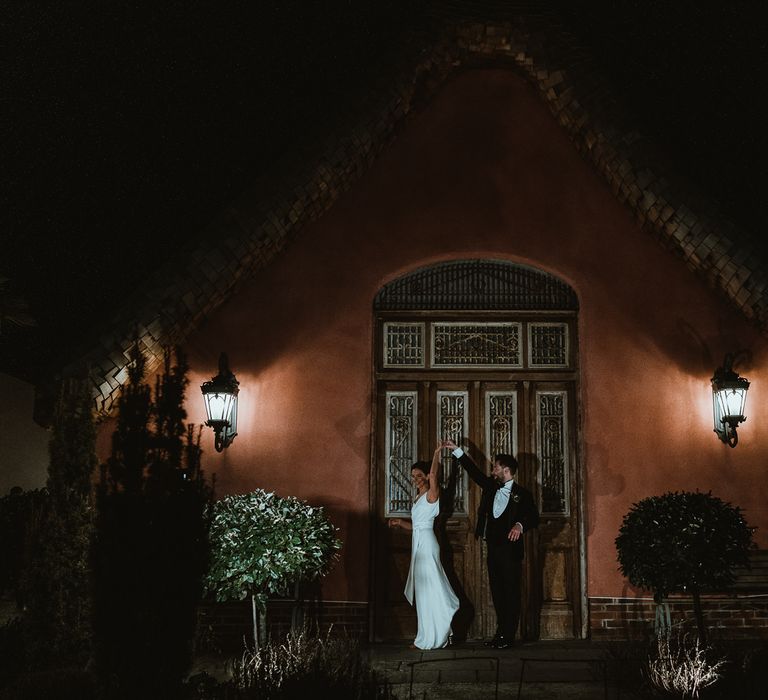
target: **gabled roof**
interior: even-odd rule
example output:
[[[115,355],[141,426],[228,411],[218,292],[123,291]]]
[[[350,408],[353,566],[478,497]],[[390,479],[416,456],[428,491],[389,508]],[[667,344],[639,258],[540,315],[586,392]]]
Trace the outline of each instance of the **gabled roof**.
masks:
[[[577,44],[543,15],[522,14],[513,18],[488,22],[451,20],[438,37],[414,36],[400,76],[391,85],[371,90],[355,116],[310,159],[286,163],[268,197],[255,190],[227,208],[208,228],[200,240],[162,268],[126,304],[81,360],[64,370],[70,373],[87,363],[97,410],[109,413],[126,379],[129,349],[136,336],[148,357],[148,370],[159,368],[163,346],[182,342],[253,274],[271,262],[300,229],[323,215],[361,176],[417,109],[439,89],[450,75],[469,66],[507,66],[527,78],[582,155],[595,167],[644,228],[673,253],[682,257],[701,280],[724,295],[741,313],[765,331],[768,327],[766,287],[768,280],[765,264],[755,255],[752,241],[676,173],[614,100],[609,87]]]

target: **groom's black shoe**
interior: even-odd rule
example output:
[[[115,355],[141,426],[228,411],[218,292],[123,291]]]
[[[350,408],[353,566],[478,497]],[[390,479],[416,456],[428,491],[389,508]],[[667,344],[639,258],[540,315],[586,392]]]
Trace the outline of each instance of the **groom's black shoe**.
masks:
[[[500,649],[506,649],[510,648],[514,646],[514,639],[507,638],[502,635],[495,639],[493,645],[492,643],[493,648]]]
[[[502,637],[503,636],[497,633],[491,640],[487,640],[483,642],[484,646],[488,647],[495,648],[499,641]]]

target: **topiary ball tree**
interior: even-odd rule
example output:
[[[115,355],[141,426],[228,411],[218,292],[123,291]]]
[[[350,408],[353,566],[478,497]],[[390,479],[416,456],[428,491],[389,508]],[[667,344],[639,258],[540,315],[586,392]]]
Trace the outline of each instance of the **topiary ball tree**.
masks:
[[[694,612],[700,638],[705,641],[706,635],[700,597],[702,591],[720,591],[731,586],[735,580],[734,567],[749,565],[749,550],[754,548],[753,531],[747,524],[740,509],[708,493],[694,492],[668,492],[663,495],[646,498],[634,504],[626,515],[615,541],[621,573],[635,586],[653,591],[655,601],[659,603],[672,592],[689,592],[693,598]]]
[[[316,579],[326,574],[337,557],[342,544],[336,536],[336,529],[326,517],[321,507],[313,507],[293,497],[283,498],[259,489],[251,493],[229,496],[215,503],[210,532],[212,558],[207,580],[207,588],[219,601],[242,600],[250,596],[252,603],[255,647],[259,646],[257,617],[266,611],[266,603],[268,595],[285,593],[291,583]]]

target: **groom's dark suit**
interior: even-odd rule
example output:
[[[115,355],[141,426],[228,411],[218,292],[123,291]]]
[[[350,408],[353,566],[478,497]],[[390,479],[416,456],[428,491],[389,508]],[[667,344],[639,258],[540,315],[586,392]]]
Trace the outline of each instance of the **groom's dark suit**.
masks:
[[[520,616],[520,592],[524,544],[522,536],[515,541],[509,541],[508,536],[515,523],[521,523],[524,534],[539,525],[539,515],[531,492],[514,482],[511,488],[507,506],[498,518],[494,517],[494,501],[498,490],[503,487],[496,479],[483,473],[465,452],[458,457],[459,462],[469,475],[483,490],[478,510],[475,537],[485,537],[487,545],[489,582],[497,618],[497,637],[502,637],[510,644],[514,639]]]

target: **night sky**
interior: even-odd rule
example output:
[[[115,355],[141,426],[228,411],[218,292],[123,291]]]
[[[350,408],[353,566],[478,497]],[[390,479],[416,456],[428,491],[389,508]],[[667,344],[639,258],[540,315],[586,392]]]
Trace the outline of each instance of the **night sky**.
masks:
[[[323,138],[370,82],[393,71],[403,36],[415,30],[429,32],[444,14],[465,13],[471,3],[452,1],[325,0],[321,3],[285,1],[242,3],[22,3],[4,7],[1,146],[2,178],[0,275],[11,278],[10,293],[27,298],[41,326],[31,333],[4,326],[0,335],[0,371],[30,376],[83,339],[94,323],[186,241],[194,239],[215,214],[271,169],[286,150]],[[640,126],[667,153],[675,165],[763,246],[768,117],[763,99],[768,69],[768,13],[759,2],[729,2],[714,10],[691,0],[558,2],[564,24],[590,52]],[[506,3],[488,0],[480,11],[498,15]]]

